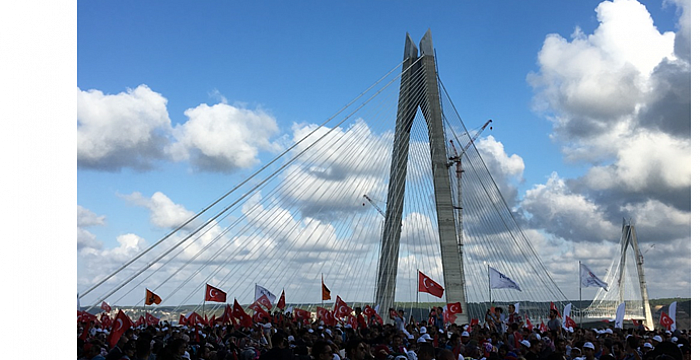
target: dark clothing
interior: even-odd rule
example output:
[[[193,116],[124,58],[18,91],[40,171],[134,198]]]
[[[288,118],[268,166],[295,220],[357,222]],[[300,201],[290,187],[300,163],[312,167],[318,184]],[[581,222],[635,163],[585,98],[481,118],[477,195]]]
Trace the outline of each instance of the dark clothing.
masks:
[[[275,359],[284,360],[294,360],[294,355],[291,349],[274,347],[266,352],[260,356],[259,360],[277,360]]]
[[[124,356],[124,354],[122,350],[117,346],[115,346],[108,354],[105,358],[105,360],[118,360]]]

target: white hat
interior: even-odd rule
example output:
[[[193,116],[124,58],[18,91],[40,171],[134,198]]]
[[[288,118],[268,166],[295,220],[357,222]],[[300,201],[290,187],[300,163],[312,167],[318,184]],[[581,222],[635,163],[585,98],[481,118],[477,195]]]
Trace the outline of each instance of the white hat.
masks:
[[[414,338],[415,337],[411,334],[410,334],[408,335],[407,336],[408,340],[413,340]]]
[[[345,328],[352,328],[352,325],[350,324],[345,324]]]
[[[423,343],[427,342],[423,337],[419,337],[417,340],[418,343]]]
[[[663,340],[660,335],[656,335],[651,339],[654,341],[662,342]]]
[[[676,343],[677,343],[678,339],[677,337],[672,337],[671,340],[671,342]]]
[[[420,334],[426,334],[427,332],[427,331],[426,327],[421,327],[420,330]]]
[[[671,335],[672,334],[671,331],[667,330],[666,331],[665,333],[668,335]]]
[[[445,332],[444,331],[443,329],[439,329],[439,331],[441,334]]]
[[[325,329],[325,332],[330,335],[332,334],[331,330],[329,329]]]
[[[536,333],[535,335],[537,339],[537,340],[541,340],[541,338],[540,334]]]
[[[323,330],[325,328],[322,326],[318,326],[319,331],[320,330]],[[322,325],[322,322],[321,323]]]
[[[468,331],[463,331],[461,335],[463,337],[469,337],[470,335]]]
[[[605,333],[609,334],[613,334],[613,330],[609,328],[605,330]]]
[[[433,339],[429,334],[425,334],[420,337],[426,340],[433,340]]]
[[[312,329],[308,329],[309,334],[310,333],[314,333],[314,330]]]
[[[529,341],[527,340],[524,340],[520,341],[520,343],[521,344],[526,347],[529,348],[531,347],[531,345]]]
[[[293,335],[289,335],[288,337],[288,341],[290,341],[290,342],[295,340]]]
[[[652,344],[647,342],[645,343],[644,343],[643,347],[652,349],[654,348]]]
[[[595,346],[590,342],[586,342],[585,344],[584,342],[583,348],[588,348],[594,350],[595,350]]]

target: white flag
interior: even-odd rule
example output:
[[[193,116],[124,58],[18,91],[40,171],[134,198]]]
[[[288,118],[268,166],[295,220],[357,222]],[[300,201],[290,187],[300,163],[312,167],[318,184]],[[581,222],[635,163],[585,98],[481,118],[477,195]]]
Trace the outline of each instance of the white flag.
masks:
[[[276,304],[276,296],[270,292],[270,291],[265,288],[261,286],[256,284],[255,287],[255,300],[259,299],[262,295],[266,295],[269,300],[270,300],[271,304]]]
[[[673,323],[671,325],[669,330],[672,331],[672,332],[676,330],[676,310],[677,302],[675,301],[669,305],[669,316],[673,321]]]
[[[605,291],[609,291],[607,290],[608,284],[599,279],[587,266],[581,263],[580,270],[581,287],[602,287]]]
[[[288,306],[286,310],[285,310],[283,314],[286,315],[292,315],[293,313],[293,306]]]
[[[619,328],[622,329],[623,327],[623,322],[625,311],[625,304],[623,301],[618,307],[616,314],[615,323],[615,328]]]
[[[514,304],[515,313],[519,313],[517,314],[521,313],[519,311],[519,306],[520,306],[519,302]]]
[[[573,333],[574,331],[573,327],[570,327],[566,325],[566,319],[571,316],[571,314],[572,304],[570,303],[566,305],[563,310],[562,317],[564,319],[564,323],[562,326],[568,331]]]
[[[522,292],[518,284],[505,275],[501,273],[493,268],[489,267],[490,286],[492,289],[507,288],[515,289]]]

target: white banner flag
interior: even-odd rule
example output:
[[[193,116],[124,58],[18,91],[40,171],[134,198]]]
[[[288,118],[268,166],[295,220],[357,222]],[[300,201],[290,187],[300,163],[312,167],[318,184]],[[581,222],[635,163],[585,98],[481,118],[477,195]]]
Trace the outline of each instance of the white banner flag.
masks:
[[[261,286],[256,284],[255,287],[255,300],[259,299],[262,295],[266,295],[269,300],[270,300],[271,304],[276,304],[276,296],[270,292],[270,291],[265,288]]]
[[[669,316],[673,321],[673,322],[670,327],[670,331],[672,331],[672,332],[676,330],[676,310],[677,302],[675,301],[669,305]]]
[[[580,271],[581,287],[602,287],[606,291],[608,291],[608,284],[599,279],[586,265],[580,263]]]
[[[566,319],[571,316],[571,314],[572,304],[570,303],[564,307],[562,315],[563,322],[562,327],[566,329],[568,331],[573,333],[574,331],[573,327],[567,326],[566,323]]]
[[[615,323],[615,328],[619,328],[622,329],[623,327],[623,322],[625,311],[625,304],[623,301],[618,307],[616,314]]]
[[[505,275],[493,268],[489,267],[490,286],[492,289],[507,288],[515,289],[522,292],[518,284]]]

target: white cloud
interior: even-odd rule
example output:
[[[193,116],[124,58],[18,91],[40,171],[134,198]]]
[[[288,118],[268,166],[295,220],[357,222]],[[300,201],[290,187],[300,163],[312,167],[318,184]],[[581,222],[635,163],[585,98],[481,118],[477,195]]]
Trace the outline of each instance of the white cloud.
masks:
[[[106,217],[103,215],[99,216],[90,210],[78,205],[77,206],[77,247],[80,252],[83,248],[102,249],[102,243],[96,239],[96,236],[83,227],[96,226],[104,226]]]
[[[270,137],[278,132],[277,123],[273,116],[260,109],[252,110],[223,103],[212,105],[201,104],[195,108],[191,108],[184,111],[189,120],[184,124],[176,126],[173,132],[176,141],[168,147],[167,152],[177,161],[189,160],[199,170],[222,172],[226,173],[251,167],[259,163],[259,150],[270,151],[277,150],[276,146],[270,142]]]
[[[83,91],[78,88],[77,124],[77,160],[80,167],[100,170],[117,171],[126,167],[142,170],[150,169],[155,161],[163,158],[163,149],[170,131],[170,119],[166,108],[167,100],[160,94],[153,91],[146,85],[140,85],[135,89],[131,89],[116,95],[106,95],[98,90]]]
[[[105,225],[105,221],[106,217],[104,215],[100,216],[96,215],[95,213],[90,210],[78,205],[77,208],[77,227],[83,227],[99,225]]]
[[[146,208],[150,211],[150,220],[153,225],[163,228],[174,228],[179,226],[194,215],[195,213],[186,209],[183,205],[175,204],[171,199],[161,192],[154,193],[150,198],[145,198],[140,192],[135,192],[131,194],[122,196],[127,200],[134,205],[140,206]]]

